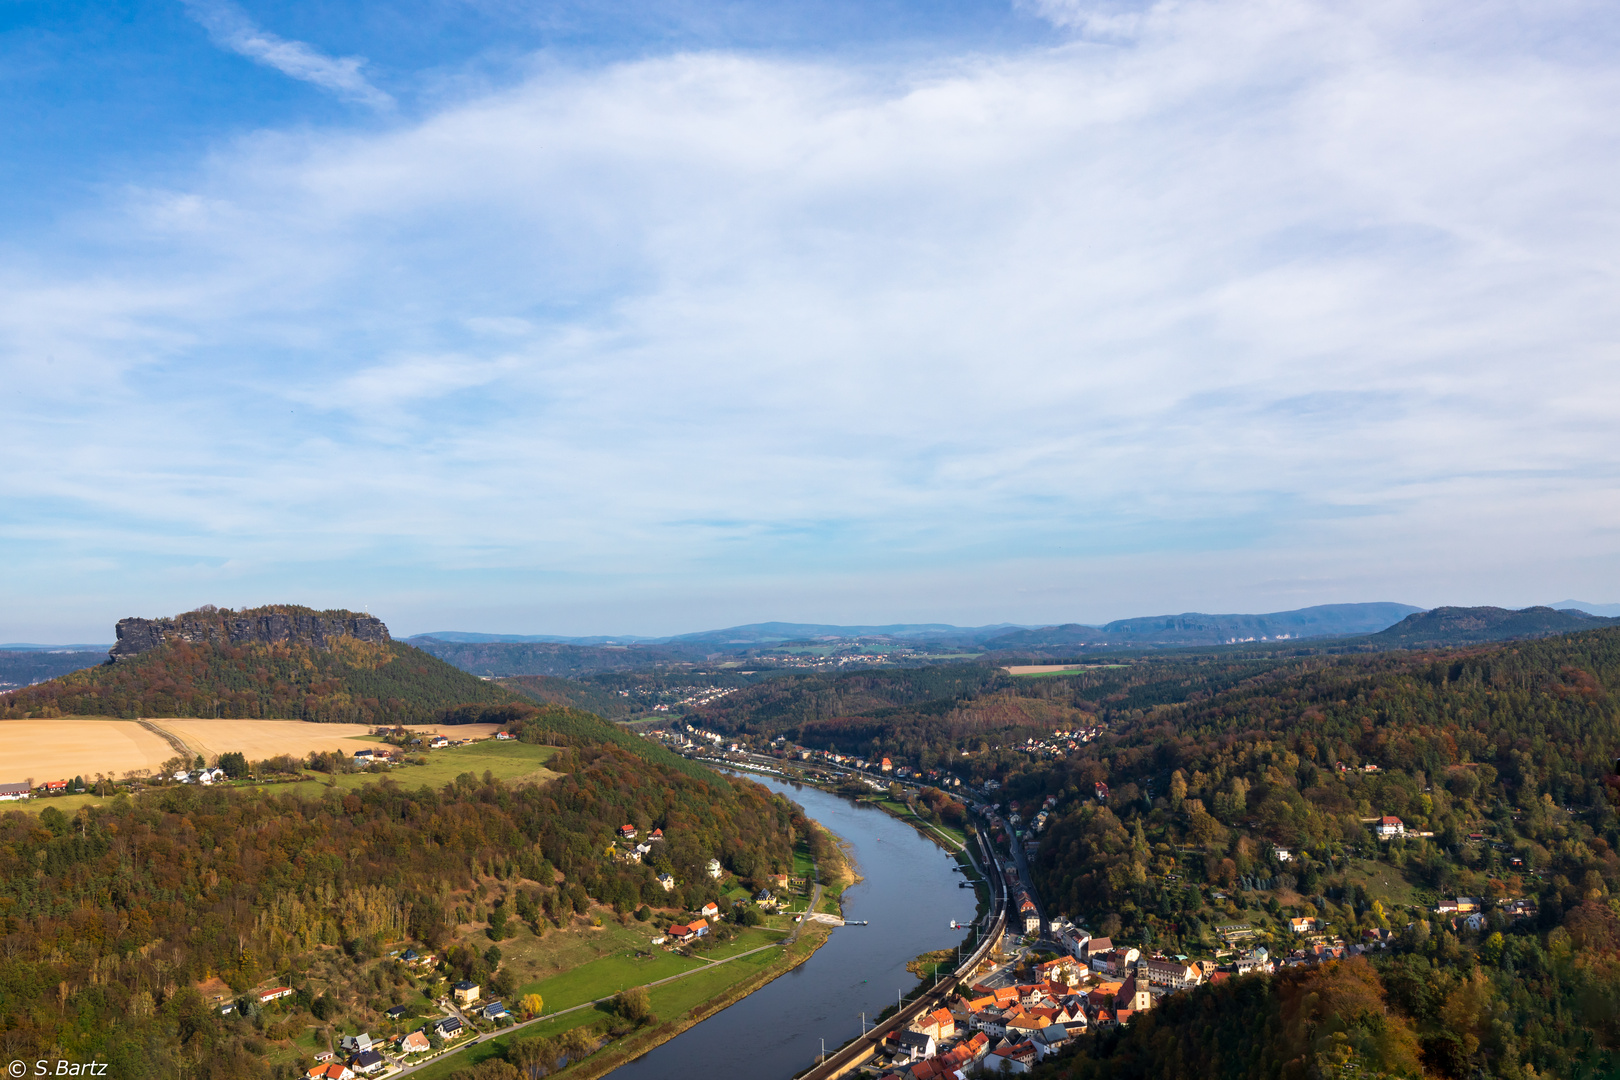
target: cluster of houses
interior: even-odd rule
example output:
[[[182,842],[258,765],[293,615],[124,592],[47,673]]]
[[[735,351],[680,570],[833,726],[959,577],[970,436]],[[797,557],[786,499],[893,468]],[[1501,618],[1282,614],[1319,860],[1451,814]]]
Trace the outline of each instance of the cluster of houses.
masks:
[[[655,853],[656,846],[664,843],[665,837],[662,828],[654,828],[645,840],[638,842],[639,830],[633,824],[626,824],[619,827],[616,835],[618,843],[628,845],[622,848],[610,844],[605,853],[608,858],[618,858],[630,863],[641,864],[647,858]],[[711,858],[706,862],[705,871],[711,879],[718,880],[724,876],[724,870],[719,858]],[[667,872],[660,872],[656,879],[665,892],[673,891],[677,884],[675,878]]]
[[[1439,901],[1433,910],[1435,914],[1452,917],[1453,926],[1461,925],[1470,930],[1479,931],[1485,929],[1488,923],[1484,901],[1475,897],[1460,896]],[[1493,909],[1510,920],[1533,919],[1538,915],[1538,909],[1534,901],[1521,898],[1498,901]]]
[[[316,1054],[317,1064],[305,1073],[305,1080],[349,1080],[379,1075],[409,1056],[428,1053],[432,1048],[431,1034],[447,1044],[470,1033],[461,1015],[452,1014],[435,1019],[421,1028],[397,1036],[387,1041],[374,1039],[368,1034],[341,1036],[336,1052],[324,1051]],[[509,1016],[510,1012],[501,1000],[482,1002],[480,985],[463,979],[452,987],[452,994],[462,1014],[496,1022]],[[386,1011],[391,1020],[402,1020],[407,1012],[406,1007],[397,1005]],[[261,994],[261,1000],[275,1000],[265,995],[292,994],[291,989],[278,988]],[[392,1062],[383,1052],[390,1045],[394,1058]]]
[[[1105,729],[1101,726],[1088,726],[1065,730],[1055,730],[1050,738],[1027,738],[1023,745],[1015,745],[1008,748],[1022,751],[1034,757],[1045,759],[1058,759],[1073,753],[1102,734]]]
[[[204,768],[196,770],[178,770],[172,774],[171,780],[178,783],[195,783],[207,786],[227,780],[227,776],[224,770],[219,768]]]
[[[67,793],[71,781],[65,780],[49,781],[36,785],[32,777],[20,782],[0,784],[0,801],[23,801],[29,799],[36,793],[50,795]]]
[[[710,687],[690,687],[684,688],[688,695],[672,703],[660,703],[652,706],[652,711],[657,712],[683,711],[688,708],[700,707],[737,691],[738,687]],[[621,696],[630,696],[630,691],[620,690]]]
[[[609,854],[616,854],[626,862],[639,864],[648,856],[653,854],[655,845],[664,843],[664,835],[661,828],[655,828],[645,841],[636,842],[640,832],[634,825],[626,824],[620,827],[617,833],[618,841],[634,845],[622,850],[612,849]],[[664,885],[664,879],[670,876],[662,873],[659,880],[667,892],[675,886],[672,878]]]

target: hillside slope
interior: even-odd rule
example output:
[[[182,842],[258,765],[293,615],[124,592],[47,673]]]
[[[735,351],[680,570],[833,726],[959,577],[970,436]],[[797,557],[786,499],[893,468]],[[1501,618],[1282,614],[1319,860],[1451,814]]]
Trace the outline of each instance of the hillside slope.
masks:
[[[410,646],[388,640],[386,627],[369,617],[347,612],[312,613],[307,609],[276,608],[237,613],[203,610],[170,620],[122,620],[120,626],[119,660],[0,696],[0,718],[82,715],[276,719],[366,723],[425,722],[457,704],[506,702],[512,695]],[[231,635],[233,622],[251,627],[249,634]],[[359,627],[364,637],[333,631],[338,627]]]
[[[1213,926],[1243,922],[1273,951],[1299,947],[1285,919],[1308,915],[1352,945],[1387,931],[1399,935],[1373,962],[1385,989],[1368,982],[1365,998],[1378,1011],[1397,1007],[1416,1029],[1425,1070],[1449,1076],[1612,1075],[1620,1063],[1620,854],[1613,773],[1620,746],[1620,628],[1444,653],[1383,652],[1347,658],[1307,658],[1218,692],[1149,711],[1059,760],[1002,773],[1005,796],[1022,807],[1054,800],[1033,867],[1044,902],[1122,940],[1195,956],[1221,946]],[[1052,1074],[1078,1077],[1287,1076],[1234,1059],[1229,1069],[1198,1069],[1195,1056],[1211,1051],[1210,1031],[1243,1029],[1242,1003],[1219,991],[1177,1003],[1197,1031],[1156,1023],[1081,1045],[1075,1058]],[[1260,1041],[1312,1077],[1316,1054],[1344,1050],[1368,1069],[1383,1052],[1333,1044],[1305,1048],[1271,1036]],[[1478,930],[1434,911],[1440,897],[1482,897],[1488,922]],[[1405,837],[1380,843],[1369,824],[1386,815],[1401,819]],[[1527,902],[1531,917],[1515,918],[1503,909],[1510,898]],[[1333,1022],[1356,1027],[1353,1012],[1339,1012]]]
[[[1368,638],[1368,643],[1391,648],[1476,644],[1512,640],[1526,640],[1620,624],[1620,620],[1594,616],[1578,610],[1558,610],[1547,607],[1533,607],[1517,611],[1487,606],[1483,607],[1442,607],[1414,614]]]

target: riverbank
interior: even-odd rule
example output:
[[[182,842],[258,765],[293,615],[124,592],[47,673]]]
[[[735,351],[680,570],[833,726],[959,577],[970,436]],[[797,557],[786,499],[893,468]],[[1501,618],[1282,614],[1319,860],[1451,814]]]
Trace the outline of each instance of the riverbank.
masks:
[[[789,946],[781,960],[698,1007],[677,1021],[665,1022],[650,1030],[631,1034],[615,1046],[605,1047],[589,1058],[554,1075],[567,1080],[596,1080],[617,1068],[640,1057],[706,1019],[727,1008],[807,961],[829,939],[833,926],[806,921],[799,938]]]
[[[817,876],[822,886],[822,899],[814,909],[826,914],[840,915],[844,891],[863,880],[857,870],[852,848],[848,843],[817,822],[811,820],[812,827],[824,840],[823,844],[812,844],[812,849],[823,852],[816,862]]]
[[[644,1054],[803,964],[828,940],[832,927],[806,920],[775,958],[763,957],[765,950],[739,955],[678,977],[646,984],[654,1014],[676,1012],[674,1017],[611,1040],[584,1058],[550,1075],[566,1080],[594,1080]],[[552,1038],[568,1030],[612,1022],[609,997],[527,1022],[407,1071],[412,1080],[447,1080],[490,1059],[513,1060],[515,1043],[532,1038]],[[734,965],[746,969],[757,954],[765,963],[708,992],[717,975],[730,975]],[[606,1032],[593,1030],[591,1038],[601,1038]]]
[[[790,1077],[817,1060],[823,1051],[856,1036],[919,980],[905,965],[917,955],[955,946],[961,935],[949,928],[972,917],[973,899],[956,888],[961,879],[940,847],[891,815],[814,787],[771,777],[754,777],[768,788],[797,802],[810,818],[838,838],[855,881],[845,888],[842,915],[853,923],[834,932],[810,960],[615,1072],[607,1080],[711,1080],[719,1076]]]

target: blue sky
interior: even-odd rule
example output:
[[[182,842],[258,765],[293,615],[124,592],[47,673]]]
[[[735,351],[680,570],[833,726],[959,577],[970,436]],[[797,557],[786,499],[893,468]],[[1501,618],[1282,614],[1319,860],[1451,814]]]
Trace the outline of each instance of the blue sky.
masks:
[[[749,621],[1090,621],[1177,610],[1259,611],[1352,600],[1501,604],[1620,599],[1620,366],[1616,285],[1620,16],[1603,3],[1187,1],[1158,3],[272,4],[197,3],[0,5],[0,564],[0,640],[98,640],[119,616],[276,601],[370,608],[397,630],[668,633]]]

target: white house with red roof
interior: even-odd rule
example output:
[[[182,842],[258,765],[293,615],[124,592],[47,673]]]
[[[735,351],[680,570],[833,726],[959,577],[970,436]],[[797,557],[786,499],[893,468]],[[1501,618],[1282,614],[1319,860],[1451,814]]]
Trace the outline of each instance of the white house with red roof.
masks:
[[[1375,834],[1381,839],[1387,839],[1405,834],[1406,830],[1404,823],[1400,818],[1392,816],[1382,816],[1375,826]]]

